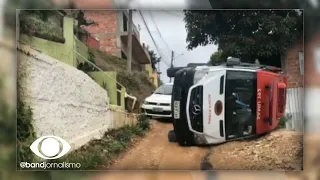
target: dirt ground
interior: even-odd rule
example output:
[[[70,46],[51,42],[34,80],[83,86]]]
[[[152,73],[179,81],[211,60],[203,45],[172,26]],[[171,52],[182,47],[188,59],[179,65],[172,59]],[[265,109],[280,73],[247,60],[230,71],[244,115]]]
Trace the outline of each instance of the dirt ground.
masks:
[[[253,140],[230,142],[221,145],[209,147],[182,147],[175,143],[168,142],[167,133],[173,128],[171,123],[165,123],[154,120],[152,123],[152,130],[147,136],[137,143],[117,160],[112,165],[109,169],[116,170],[199,170],[205,167],[207,171],[211,169],[222,170],[285,170],[289,171],[296,170],[301,170],[302,166],[302,134],[292,131],[282,130],[278,130],[271,133],[258,139]]]
[[[176,143],[170,143],[168,140],[168,131],[173,129],[172,123],[167,123],[161,122],[154,120],[152,123],[152,129],[150,133],[143,139],[139,142],[131,149],[122,156],[112,165],[110,169],[115,170],[122,170],[126,169],[135,170],[177,170],[199,170],[202,161],[204,156],[209,152],[209,148],[197,147],[181,147]]]
[[[112,180],[125,179],[129,178],[133,180],[138,179],[153,179],[196,180],[210,180],[217,179],[221,180],[238,179],[244,179],[251,180],[259,179],[266,180],[270,179],[287,180],[317,180],[317,170],[316,166],[319,161],[313,161],[317,159],[318,146],[320,138],[309,138],[304,145],[308,147],[307,156],[305,163],[310,165],[305,170],[310,169],[306,172],[288,172],[290,170],[301,168],[300,148],[301,146],[302,134],[291,131],[279,130],[272,133],[259,139],[249,141],[235,142],[231,142],[210,148],[188,147],[190,148],[181,147],[174,143],[169,143],[167,139],[167,132],[172,129],[172,124],[153,121],[153,127],[151,131],[147,136],[137,143],[111,166],[112,170],[120,169],[135,169],[139,170],[146,169],[171,170],[178,169],[183,170],[200,169],[201,165],[206,155],[215,169],[269,169],[286,169],[287,172],[280,172],[268,171],[263,172],[229,171],[208,172],[192,171],[161,171],[119,172],[114,172],[102,173],[92,177],[92,180]]]

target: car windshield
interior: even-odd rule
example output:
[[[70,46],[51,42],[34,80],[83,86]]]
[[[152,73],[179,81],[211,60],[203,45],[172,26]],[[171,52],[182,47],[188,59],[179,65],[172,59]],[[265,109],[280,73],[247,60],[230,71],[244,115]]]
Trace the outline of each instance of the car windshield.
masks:
[[[171,95],[172,93],[172,91],[173,85],[169,84],[166,84],[161,86],[155,91],[155,95],[156,94]]]

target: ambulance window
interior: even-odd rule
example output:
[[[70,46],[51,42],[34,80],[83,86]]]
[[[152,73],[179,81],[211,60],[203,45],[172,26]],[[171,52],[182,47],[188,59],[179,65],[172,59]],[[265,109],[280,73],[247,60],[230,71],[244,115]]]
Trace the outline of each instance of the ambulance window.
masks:
[[[221,76],[220,79],[220,94],[223,94],[224,88],[224,77],[226,76]]]
[[[225,90],[226,96],[227,99],[233,95],[236,99],[236,109],[246,109],[250,111],[252,111],[252,107],[251,109],[253,98],[254,100],[256,89],[257,89],[256,82],[256,73],[254,72],[238,71],[227,71],[226,82]]]

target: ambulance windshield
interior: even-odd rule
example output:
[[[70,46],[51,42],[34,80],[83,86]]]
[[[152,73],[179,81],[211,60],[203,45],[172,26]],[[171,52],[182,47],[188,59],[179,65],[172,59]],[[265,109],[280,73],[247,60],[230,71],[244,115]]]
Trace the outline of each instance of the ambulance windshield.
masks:
[[[225,112],[226,128],[232,128],[226,131],[238,131],[239,129],[231,127],[239,127],[239,124],[253,124],[255,120],[256,112],[256,103],[257,81],[256,72],[241,71],[233,70],[228,70],[226,75],[225,96]],[[237,132],[233,132],[232,134],[239,133]]]

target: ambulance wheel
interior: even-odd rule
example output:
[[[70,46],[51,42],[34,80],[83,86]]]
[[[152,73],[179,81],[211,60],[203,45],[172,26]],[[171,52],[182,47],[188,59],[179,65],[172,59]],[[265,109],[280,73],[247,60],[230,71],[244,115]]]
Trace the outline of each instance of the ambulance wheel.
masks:
[[[170,130],[168,133],[168,138],[169,142],[177,142],[176,135],[174,131],[175,130]]]

